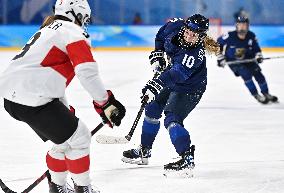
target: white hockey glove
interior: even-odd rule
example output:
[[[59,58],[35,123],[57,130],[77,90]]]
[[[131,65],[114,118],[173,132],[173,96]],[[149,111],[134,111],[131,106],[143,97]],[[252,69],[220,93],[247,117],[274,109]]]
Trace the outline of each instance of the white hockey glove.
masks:
[[[255,58],[258,63],[262,63],[263,61],[263,56],[261,52],[257,52],[259,53],[256,53]]]
[[[222,54],[218,54],[217,57],[217,64],[218,66],[223,68],[223,66],[224,68],[226,64],[226,60],[224,55]]]
[[[155,50],[154,52],[153,50],[149,56],[150,63],[153,71],[156,74],[160,74],[165,70],[166,66],[166,61],[164,57],[164,52],[160,50]]]
[[[148,103],[155,99],[160,92],[163,88],[163,82],[162,84],[161,80],[157,79],[152,79],[147,82],[145,86],[142,90],[142,95],[141,99],[142,98],[147,95],[149,99],[148,98]]]

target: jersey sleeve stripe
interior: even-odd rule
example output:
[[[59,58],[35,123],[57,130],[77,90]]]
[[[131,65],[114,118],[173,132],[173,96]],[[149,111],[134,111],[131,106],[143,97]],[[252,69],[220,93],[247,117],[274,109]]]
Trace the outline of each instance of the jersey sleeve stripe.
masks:
[[[70,44],[69,43],[66,47],[68,54],[69,57],[72,62],[73,66],[74,67],[75,67],[80,64],[88,62],[95,62],[95,61],[91,52],[91,51],[90,47],[85,40],[79,40],[81,41],[74,42]]]

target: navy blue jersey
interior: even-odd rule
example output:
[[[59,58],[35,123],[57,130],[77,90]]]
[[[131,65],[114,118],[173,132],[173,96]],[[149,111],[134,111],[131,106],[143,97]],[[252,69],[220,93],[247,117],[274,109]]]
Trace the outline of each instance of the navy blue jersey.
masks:
[[[155,43],[155,49],[165,51],[171,62],[171,66],[158,77],[166,86],[171,87],[174,91],[189,92],[193,92],[201,87],[206,87],[207,79],[207,73],[205,52],[203,44],[191,49],[186,49],[179,47],[177,42],[178,34],[182,26],[184,26],[184,20],[175,18],[160,28],[156,36]]]
[[[233,31],[218,38],[217,42],[219,43],[221,47],[221,51],[225,56],[227,61],[249,59],[255,58],[256,53],[261,52],[261,50],[258,43],[255,34],[249,30],[244,40],[241,40],[237,35],[237,31]]]

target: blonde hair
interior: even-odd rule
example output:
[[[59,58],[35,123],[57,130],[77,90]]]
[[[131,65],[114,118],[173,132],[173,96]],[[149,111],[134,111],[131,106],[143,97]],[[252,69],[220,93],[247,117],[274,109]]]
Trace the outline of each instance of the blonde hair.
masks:
[[[55,20],[55,16],[54,15],[50,16],[45,17],[45,19],[44,19],[42,24],[40,28],[41,29],[49,25]]]
[[[219,54],[220,50],[220,46],[212,37],[208,36],[206,36],[204,40],[204,46],[206,51],[210,54],[215,54],[215,55]]]

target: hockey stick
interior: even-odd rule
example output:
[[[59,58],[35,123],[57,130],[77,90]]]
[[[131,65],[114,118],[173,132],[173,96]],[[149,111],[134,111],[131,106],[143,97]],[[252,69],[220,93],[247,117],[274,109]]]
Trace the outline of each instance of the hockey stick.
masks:
[[[263,59],[265,60],[270,59],[279,59],[284,58],[284,56],[275,56],[271,57],[267,57]]]
[[[29,192],[35,187],[44,179],[49,175],[49,171],[47,169],[39,178],[30,185],[23,191],[20,193],[27,193]],[[0,186],[2,190],[6,193],[16,193],[18,192],[13,191],[9,188],[8,188],[4,182],[0,179]],[[104,125],[104,123],[100,123],[96,128],[91,131],[91,134],[92,136],[101,129]]]
[[[126,136],[122,137],[111,136],[103,135],[99,135],[96,137],[96,141],[101,144],[123,144],[128,143],[131,139],[138,123],[141,117],[145,107],[147,104],[148,99],[149,99],[148,95],[145,95],[142,100],[141,103],[140,110],[139,110],[134,122],[129,132]]]
[[[239,64],[245,63],[256,62],[256,59],[252,58],[254,59],[250,59],[238,60],[226,62],[226,65],[230,65]]]
[[[256,62],[258,61],[254,58],[250,59],[238,60],[226,62],[226,65],[240,64],[245,63]],[[264,60],[275,59],[279,59],[284,58],[284,56],[277,56],[273,57],[266,57],[262,59]]]

